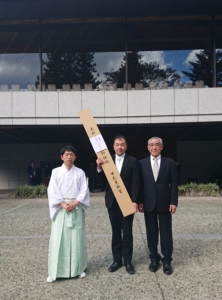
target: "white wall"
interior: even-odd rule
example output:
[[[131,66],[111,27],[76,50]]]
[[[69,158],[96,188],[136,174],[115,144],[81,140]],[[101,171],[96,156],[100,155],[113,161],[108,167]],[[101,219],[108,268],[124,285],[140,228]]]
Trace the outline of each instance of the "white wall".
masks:
[[[89,107],[98,124],[144,124],[204,122],[211,122],[222,121],[222,88],[204,88],[202,89],[181,89],[130,91],[108,91],[52,92],[0,92],[0,125],[58,125],[62,124],[73,125],[77,125],[81,124],[78,114],[79,111]],[[59,155],[60,145],[43,144],[35,145],[1,145],[0,150],[0,189],[14,188],[27,182],[26,168],[30,161],[35,160],[38,166],[41,160],[54,160],[59,161]],[[187,178],[197,177],[200,183],[209,181],[213,170],[220,166],[220,160],[222,148],[222,142],[214,142],[184,142],[178,143],[177,156],[182,166],[182,182],[187,182]]]
[[[98,124],[132,124],[145,123],[143,124],[155,123],[201,122],[222,121],[222,88],[207,88],[197,89],[188,89],[144,90],[138,91],[134,90],[126,91],[94,91],[64,92],[60,91],[52,92],[0,92],[0,125],[56,125],[63,124],[76,125],[81,124],[78,114],[78,112],[89,107]]]

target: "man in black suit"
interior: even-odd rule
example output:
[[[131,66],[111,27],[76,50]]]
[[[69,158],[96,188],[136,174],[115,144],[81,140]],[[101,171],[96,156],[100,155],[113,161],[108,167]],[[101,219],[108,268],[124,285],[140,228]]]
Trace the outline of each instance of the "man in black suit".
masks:
[[[91,162],[90,165],[87,170],[86,175],[88,177],[89,183],[89,189],[91,193],[94,193],[95,188],[96,184],[97,172],[97,168],[95,162]]]
[[[126,270],[130,275],[135,273],[132,263],[133,245],[133,240],[132,229],[134,214],[124,217],[121,211],[110,186],[107,181],[106,189],[105,198],[106,205],[108,212],[112,229],[112,252],[114,261],[107,271],[111,272],[115,272],[118,268],[122,266],[122,258],[123,258]],[[139,181],[138,164],[136,158],[130,156],[125,153],[127,149],[127,142],[125,136],[119,135],[114,138],[114,142],[113,146],[115,153],[112,157],[116,165],[125,186],[130,196],[136,213],[138,211],[137,202],[138,204],[139,188]],[[103,159],[97,159],[97,170],[99,173],[99,177],[104,176],[102,169]]]
[[[36,172],[35,161],[32,160],[30,163],[31,164],[27,167],[28,181],[28,185],[35,185]]]
[[[180,186],[181,172],[181,164],[176,160],[175,160],[177,175],[178,186],[179,184]]]
[[[147,147],[150,153],[150,157],[143,159],[139,161],[139,169],[141,177],[142,186],[141,190],[142,194],[141,197],[142,201],[139,205],[139,211],[144,212],[147,236],[148,247],[150,251],[150,256],[151,262],[148,269],[152,272],[156,272],[158,268],[161,257],[157,250],[158,240],[158,234],[160,230],[161,251],[163,255],[162,261],[164,273],[168,275],[172,274],[172,269],[171,264],[173,248],[172,229],[172,216],[176,211],[178,200],[178,191],[176,166],[174,160],[161,156],[161,152],[163,148],[163,141],[158,137],[154,137],[149,139]]]

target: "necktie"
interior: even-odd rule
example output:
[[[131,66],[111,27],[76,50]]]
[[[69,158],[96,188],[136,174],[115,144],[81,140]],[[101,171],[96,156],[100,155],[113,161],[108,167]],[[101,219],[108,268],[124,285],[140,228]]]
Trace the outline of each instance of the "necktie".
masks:
[[[152,159],[154,160],[153,169],[153,173],[155,181],[157,180],[159,169],[158,162],[157,164],[157,159],[156,158]]]
[[[117,160],[116,166],[118,170],[119,174],[121,170],[121,160],[122,159],[118,158],[117,158],[116,162]]]

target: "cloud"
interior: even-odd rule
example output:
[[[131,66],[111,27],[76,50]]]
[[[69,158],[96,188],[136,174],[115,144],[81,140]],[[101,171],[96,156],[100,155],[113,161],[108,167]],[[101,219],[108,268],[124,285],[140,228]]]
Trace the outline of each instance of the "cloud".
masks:
[[[21,89],[25,89],[29,83],[35,83],[37,76],[39,73],[39,61],[38,54],[36,53],[34,54],[0,54],[0,84],[7,83],[11,88],[11,84],[20,84]],[[100,53],[96,52],[98,53],[94,53],[94,60],[96,64],[96,70],[100,75],[99,80],[106,80],[103,73],[112,69],[117,70],[121,65],[125,52],[112,52]],[[159,63],[160,68],[165,68],[168,66],[172,66],[172,62],[166,64],[164,51],[144,51],[139,53],[143,56],[142,60],[147,63],[155,61]],[[43,60],[46,60],[46,55],[43,53]]]
[[[165,58],[164,51],[143,51],[145,52],[140,52],[143,56],[143,61],[148,63],[152,62],[156,62],[158,63],[160,68],[165,69],[168,67],[173,65],[173,63],[172,62],[168,63],[165,62]]]
[[[38,61],[38,54],[0,54],[0,84],[5,83],[9,85],[10,88],[12,84],[19,84],[21,88],[26,88],[28,83],[35,83],[37,76],[39,72]]]
[[[94,54],[94,58],[96,65],[96,69],[97,71],[100,75],[99,80],[105,80],[104,72],[109,71],[112,69],[117,70],[120,66],[124,56],[125,56],[125,52],[110,52],[106,53],[96,53]],[[168,63],[165,62],[165,58],[164,51],[142,51],[144,52],[139,52],[142,56],[143,63],[144,62],[148,62],[146,63],[154,62],[154,61],[158,63],[160,67],[164,69],[169,66],[172,66],[173,64],[172,62]]]
[[[98,52],[94,54],[94,60],[96,64],[96,69],[97,71],[100,75],[99,80],[105,80],[105,77],[103,73],[111,70],[112,69],[116,70],[119,69],[120,66],[122,61],[125,54],[125,52],[116,52],[98,53]]]
[[[189,62],[191,61],[192,62],[196,62],[197,60],[197,58],[195,54],[198,53],[198,54],[203,50],[199,49],[195,49],[197,50],[192,50],[188,55],[184,62],[183,63],[184,65],[189,66]]]

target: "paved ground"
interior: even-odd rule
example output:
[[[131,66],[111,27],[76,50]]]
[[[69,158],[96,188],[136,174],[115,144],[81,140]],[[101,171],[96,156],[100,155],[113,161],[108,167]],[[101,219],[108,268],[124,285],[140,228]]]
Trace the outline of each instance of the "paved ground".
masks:
[[[50,223],[48,211],[48,204],[46,199],[17,200],[9,198],[6,190],[0,193],[0,300],[27,299],[75,299],[79,300],[104,299],[110,299],[114,300],[121,299],[171,300],[178,299],[185,300],[198,299],[222,299],[222,198],[184,198],[179,200],[179,208],[173,219],[174,237],[174,255],[173,266],[174,272],[170,277],[163,274],[162,267],[155,273],[149,272],[148,267],[149,262],[146,241],[143,214],[136,214],[134,222],[134,254],[133,261],[136,271],[136,275],[129,275],[123,267],[114,273],[109,273],[107,269],[112,261],[110,246],[110,227],[102,193],[93,194],[91,200],[91,206],[86,222],[88,250],[88,262],[87,277],[81,280],[77,279],[60,280],[50,284],[46,282],[47,272],[47,255],[50,230]]]

